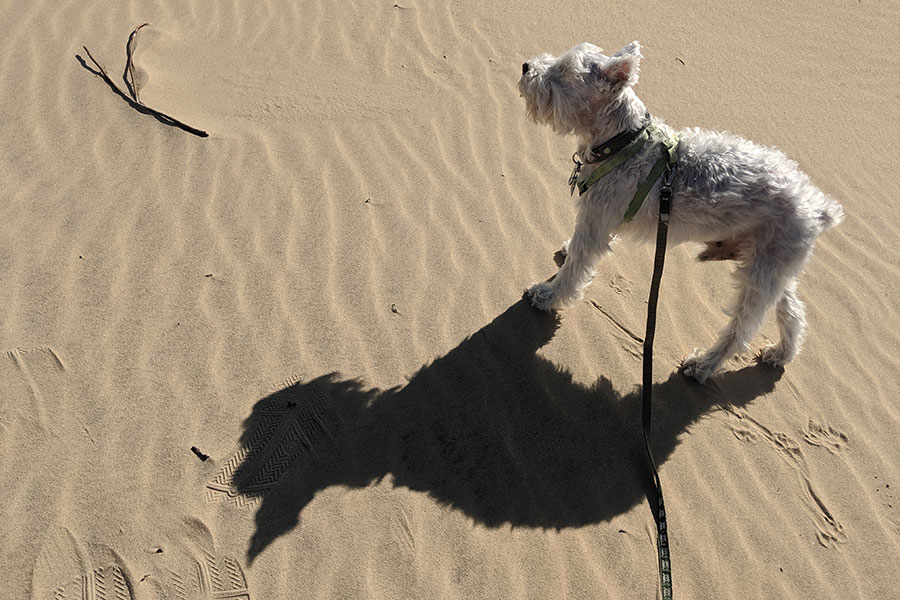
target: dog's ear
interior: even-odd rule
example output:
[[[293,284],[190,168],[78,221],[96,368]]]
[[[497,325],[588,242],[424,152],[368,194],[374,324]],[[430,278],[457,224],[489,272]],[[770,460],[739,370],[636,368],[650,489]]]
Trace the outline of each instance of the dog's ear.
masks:
[[[639,74],[639,64],[642,57],[640,50],[641,48],[639,42],[634,41],[621,49],[606,61],[601,67],[602,72],[607,79],[612,82],[614,89],[621,89],[627,86],[633,86],[638,82]]]

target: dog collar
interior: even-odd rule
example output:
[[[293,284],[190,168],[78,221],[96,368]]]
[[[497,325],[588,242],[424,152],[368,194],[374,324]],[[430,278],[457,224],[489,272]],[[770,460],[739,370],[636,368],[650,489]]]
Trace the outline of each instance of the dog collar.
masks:
[[[648,128],[651,123],[650,114],[646,113],[644,121],[639,129],[620,133],[603,143],[588,149],[585,156],[581,156],[576,152],[572,158],[575,166],[569,179],[570,193],[573,194],[577,186],[581,194],[597,180],[613,170],[628,158],[638,152],[648,139]],[[594,170],[586,181],[578,182],[582,165],[602,163]]]
[[[577,153],[573,156],[574,168],[569,180],[571,195],[578,187],[579,195],[584,194],[591,185],[612,171],[640,150],[650,137],[646,126],[639,131],[637,136],[618,152],[600,160],[581,163],[577,158]],[[579,180],[582,164],[593,164],[600,163],[583,182]]]
[[[620,133],[601,144],[591,147],[586,155],[581,162],[584,164],[590,164],[604,161],[624,149],[638,138],[647,128],[651,121],[650,112],[646,112],[641,127],[635,130]]]

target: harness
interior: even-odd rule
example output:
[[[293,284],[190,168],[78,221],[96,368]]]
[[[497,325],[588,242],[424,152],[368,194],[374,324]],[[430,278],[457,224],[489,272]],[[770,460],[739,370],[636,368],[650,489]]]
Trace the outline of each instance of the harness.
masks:
[[[580,162],[578,152],[571,157],[575,165],[569,180],[571,195],[577,188],[582,196],[592,185],[611,172],[643,148],[646,143],[651,140],[662,147],[662,154],[638,188],[624,215],[625,222],[630,221],[636,214],[650,190],[665,170],[667,176],[664,185],[670,184],[673,170],[677,158],[676,154],[678,141],[676,137],[665,134],[653,124],[648,113],[642,126],[637,130],[619,134],[603,144],[591,148],[587,158]],[[600,163],[585,180],[579,181],[582,165]]]

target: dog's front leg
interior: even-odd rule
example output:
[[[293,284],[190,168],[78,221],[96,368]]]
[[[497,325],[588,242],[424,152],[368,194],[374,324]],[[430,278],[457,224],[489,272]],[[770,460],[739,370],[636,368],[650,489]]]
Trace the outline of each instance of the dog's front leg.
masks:
[[[584,289],[589,285],[594,275],[594,266],[601,257],[610,252],[610,236],[608,232],[591,225],[579,217],[573,236],[564,246],[565,261],[556,276],[549,281],[533,285],[526,291],[534,307],[543,310],[559,309],[569,307],[582,298]]]

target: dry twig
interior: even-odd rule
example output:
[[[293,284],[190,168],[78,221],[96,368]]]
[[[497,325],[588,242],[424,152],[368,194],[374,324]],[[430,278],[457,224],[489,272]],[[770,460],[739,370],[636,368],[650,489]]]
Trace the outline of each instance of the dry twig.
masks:
[[[134,48],[138,31],[150,23],[144,22],[136,27],[130,35],[126,47],[126,67],[123,77],[135,101],[140,102],[139,97],[138,88],[135,80],[134,71],[134,65],[133,58]]]
[[[126,85],[131,89],[132,96],[125,92],[110,78],[103,67],[96,61],[87,48],[83,46],[88,57],[99,70],[99,74],[110,87],[133,107],[140,112],[153,115],[162,122],[182,129],[200,137],[208,137],[209,134],[205,131],[195,128],[144,104],[139,99],[133,71],[133,44],[137,31],[149,23],[143,23],[134,29],[126,46],[127,58],[125,76]]]

